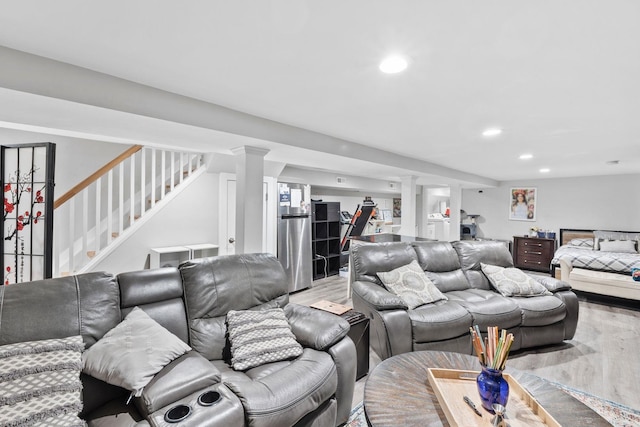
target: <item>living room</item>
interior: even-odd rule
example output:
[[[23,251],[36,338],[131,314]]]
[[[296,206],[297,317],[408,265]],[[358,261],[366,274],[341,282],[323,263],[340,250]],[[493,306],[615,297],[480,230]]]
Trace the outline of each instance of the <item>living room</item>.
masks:
[[[161,149],[184,149],[205,155],[207,170],[92,269],[116,274],[148,268],[150,248],[213,242],[225,254],[227,202],[225,179],[235,174],[233,149],[244,146],[265,148],[265,174],[275,183],[280,177],[311,184],[313,194],[327,201],[373,195],[385,201],[402,197],[402,183],[413,176],[417,195],[434,188],[451,190],[454,211],[477,215],[477,237],[513,241],[513,237],[529,235],[532,228],[559,233],[561,229],[640,231],[639,202],[633,195],[640,180],[640,153],[637,142],[638,60],[634,20],[640,13],[635,4],[623,1],[586,8],[574,1],[566,5],[514,5],[504,1],[482,6],[467,3],[461,11],[452,6],[355,2],[351,4],[274,1],[260,5],[215,3],[188,11],[171,4],[80,5],[70,0],[54,5],[44,2],[8,6],[0,21],[0,145],[12,145],[48,141],[56,144],[55,196],[59,196],[132,145]],[[535,189],[535,218],[516,220],[510,217],[513,189]],[[376,62],[392,48],[402,47],[410,60],[404,74],[382,75]],[[265,252],[275,253],[275,216],[266,222]],[[414,228],[419,229],[427,211],[417,204]],[[483,130],[498,126],[502,133],[483,137]],[[626,339],[635,340],[638,330],[630,329]],[[67,230],[69,224],[56,225],[59,235]]]

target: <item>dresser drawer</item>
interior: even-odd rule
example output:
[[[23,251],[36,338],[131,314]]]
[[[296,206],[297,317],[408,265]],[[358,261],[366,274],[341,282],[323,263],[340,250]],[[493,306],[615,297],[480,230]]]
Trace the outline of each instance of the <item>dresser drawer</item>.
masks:
[[[541,271],[549,271],[551,261],[555,252],[555,239],[532,238],[519,236],[514,236],[514,251],[513,255],[514,261],[514,265],[519,268]]]

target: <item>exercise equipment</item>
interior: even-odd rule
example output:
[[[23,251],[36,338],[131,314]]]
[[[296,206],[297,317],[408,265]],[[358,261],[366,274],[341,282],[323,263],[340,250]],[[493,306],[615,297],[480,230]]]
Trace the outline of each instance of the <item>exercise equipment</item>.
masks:
[[[341,251],[346,251],[349,247],[349,238],[361,235],[368,222],[373,215],[375,215],[375,211],[376,205],[370,198],[366,198],[363,202],[362,206],[360,205],[357,206],[355,214],[351,216],[350,221],[341,242]]]

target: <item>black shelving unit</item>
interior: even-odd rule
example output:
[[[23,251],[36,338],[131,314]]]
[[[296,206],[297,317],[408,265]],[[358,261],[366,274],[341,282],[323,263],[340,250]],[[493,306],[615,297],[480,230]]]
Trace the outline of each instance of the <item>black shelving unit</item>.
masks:
[[[312,202],[312,222],[313,278],[314,280],[338,274],[340,267],[340,249],[341,237],[340,206],[340,202]]]

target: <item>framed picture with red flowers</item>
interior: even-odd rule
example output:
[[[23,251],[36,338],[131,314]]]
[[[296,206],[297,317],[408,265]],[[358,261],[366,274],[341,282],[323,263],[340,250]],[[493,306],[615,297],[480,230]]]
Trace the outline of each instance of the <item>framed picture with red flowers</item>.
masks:
[[[55,143],[42,143],[0,146],[0,183],[3,189],[3,218],[2,229],[3,245],[1,259],[4,285],[48,278],[52,277],[53,219],[53,200],[55,157]]]

